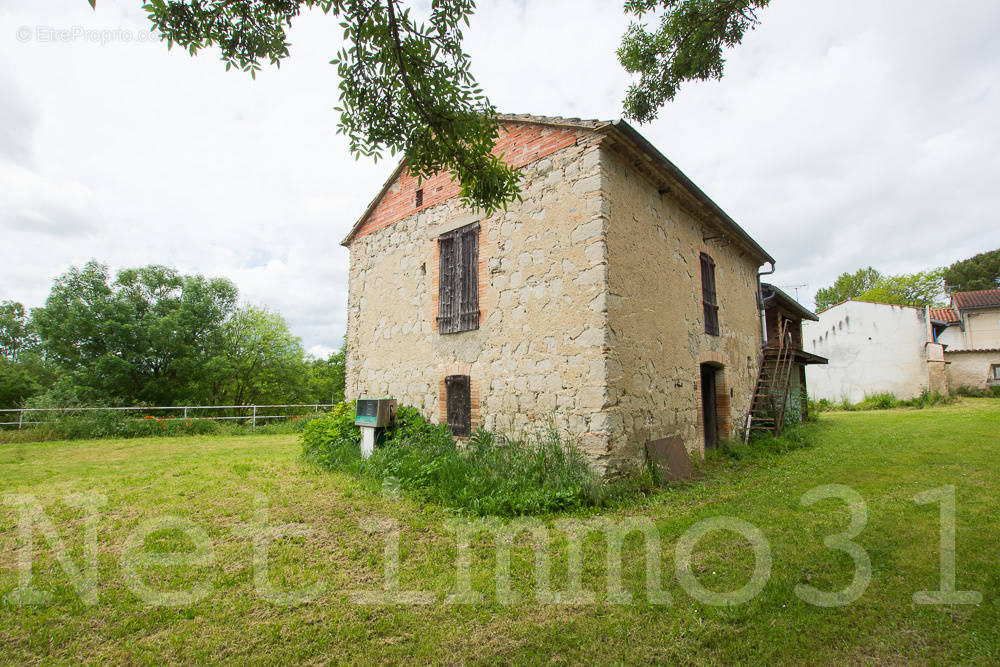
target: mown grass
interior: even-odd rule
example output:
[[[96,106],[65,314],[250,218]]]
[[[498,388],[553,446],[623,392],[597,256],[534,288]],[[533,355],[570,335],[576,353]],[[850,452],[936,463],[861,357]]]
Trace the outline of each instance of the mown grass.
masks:
[[[953,405],[914,410],[824,414],[804,431],[812,445],[793,451],[709,462],[698,481],[674,486],[644,504],[599,515],[617,521],[638,516],[653,519],[663,542],[660,560],[671,605],[652,605],[646,600],[644,551],[637,535],[625,541],[622,579],[635,601],[616,605],[605,595],[604,540],[594,534],[583,543],[583,585],[597,594],[594,605],[540,604],[534,600],[533,553],[525,534],[517,540],[512,565],[516,604],[504,605],[496,597],[494,540],[485,533],[472,541],[471,583],[484,596],[480,604],[447,604],[445,596],[456,589],[455,536],[447,527],[455,515],[439,507],[377,490],[349,475],[318,471],[302,462],[296,435],[15,444],[0,448],[0,496],[31,493],[42,503],[78,565],[82,563],[83,515],[62,502],[69,492],[99,491],[109,499],[99,526],[99,603],[87,608],[72,589],[43,538],[36,534],[35,585],[54,594],[50,605],[21,607],[0,603],[0,663],[333,662],[606,663],[611,662],[877,664],[997,663],[1000,659],[1000,527],[995,516],[1000,503],[1000,407],[995,400],[964,399]],[[770,543],[774,565],[766,588],[750,602],[733,608],[708,607],[685,593],[674,576],[674,544],[696,521],[715,516],[734,516],[758,526]],[[119,561],[128,534],[145,520],[166,514],[187,518],[205,530],[214,544],[215,564],[204,567],[146,567],[142,579],[152,587],[182,589],[204,580],[214,588],[204,601],[179,609],[147,607],[128,587]],[[825,547],[822,538],[845,530],[850,516],[843,502],[830,499],[804,508],[799,498],[814,486],[833,483],[850,485],[867,501],[868,523],[855,541],[870,554],[873,581],[860,600],[841,608],[820,608],[801,601],[792,590],[801,582],[827,590],[846,587],[855,571],[848,555]],[[234,535],[232,527],[252,521],[257,495],[268,498],[271,523],[300,522],[312,527],[312,536],[285,538],[271,543],[270,580],[280,590],[322,581],[327,590],[310,603],[282,608],[255,594],[251,538]],[[957,488],[957,588],[982,592],[979,606],[914,605],[913,592],[939,587],[939,507],[913,503],[915,493],[950,484]],[[382,588],[384,540],[361,529],[360,521],[371,516],[396,520],[400,528],[400,586],[432,593],[431,605],[362,605],[346,592]],[[742,587],[754,566],[745,541],[731,533],[714,533],[698,543],[693,567],[703,585],[720,590]],[[16,509],[0,506],[0,598],[17,586]],[[549,516],[553,588],[565,588],[567,566],[566,544]],[[175,533],[153,536],[149,549],[174,550],[190,543]]]

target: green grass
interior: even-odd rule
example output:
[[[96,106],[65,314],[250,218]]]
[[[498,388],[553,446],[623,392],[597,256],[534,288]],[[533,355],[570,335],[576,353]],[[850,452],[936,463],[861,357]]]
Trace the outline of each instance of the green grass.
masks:
[[[698,482],[674,486],[641,505],[600,515],[616,521],[639,515],[654,520],[663,542],[661,564],[671,605],[651,605],[645,600],[643,544],[633,535],[623,549],[623,580],[636,602],[616,605],[605,596],[604,543],[596,534],[583,543],[583,586],[597,593],[597,603],[579,606],[535,603],[531,552],[526,536],[517,540],[512,565],[517,604],[501,605],[494,591],[494,541],[485,534],[473,541],[471,586],[485,596],[480,604],[447,605],[443,598],[456,587],[455,536],[446,527],[454,515],[440,507],[381,492],[349,475],[319,471],[302,463],[295,435],[58,442],[0,447],[0,495],[35,494],[79,565],[82,561],[83,514],[62,503],[68,492],[100,491],[109,499],[99,526],[99,603],[87,608],[74,593],[41,535],[36,535],[35,585],[54,594],[48,606],[0,605],[0,663],[335,662],[607,663],[611,662],[884,664],[997,663],[1000,659],[1000,474],[1000,403],[984,399],[964,399],[955,404],[927,409],[822,414],[818,423],[803,426],[813,445],[787,452],[710,462]],[[774,565],[766,588],[750,602],[730,609],[697,603],[676,583],[673,548],[681,534],[700,519],[733,516],[757,525],[770,542]],[[183,516],[203,528],[214,543],[215,565],[140,569],[151,587],[182,589],[203,581],[214,586],[208,599],[182,608],[150,608],[128,589],[119,560],[125,537],[143,521],[163,515]],[[869,522],[855,541],[867,551],[874,569],[871,584],[860,600],[841,608],[819,608],[798,600],[792,589],[801,582],[826,590],[846,587],[855,571],[847,554],[824,547],[823,537],[844,531],[850,516],[843,502],[829,499],[805,508],[798,501],[809,488],[832,483],[849,485],[866,500]],[[255,595],[251,539],[231,533],[234,526],[251,521],[258,493],[270,499],[270,522],[301,522],[313,527],[313,536],[287,538],[271,543],[271,582],[283,590],[322,581],[327,591],[310,603],[288,608],[274,605]],[[913,593],[938,587],[938,506],[912,503],[913,494],[950,483],[957,489],[957,588],[982,592],[981,605],[924,606],[913,604]],[[400,587],[431,592],[431,605],[360,605],[345,592],[382,587],[384,541],[361,530],[358,522],[367,517],[392,518],[400,524]],[[742,587],[754,566],[745,541],[726,532],[702,539],[694,553],[694,571],[705,586],[721,590]],[[17,586],[16,510],[0,506],[0,599]],[[552,583],[564,588],[567,559],[564,539],[552,543]],[[159,533],[146,542],[150,550],[181,550],[190,543],[176,533]]]

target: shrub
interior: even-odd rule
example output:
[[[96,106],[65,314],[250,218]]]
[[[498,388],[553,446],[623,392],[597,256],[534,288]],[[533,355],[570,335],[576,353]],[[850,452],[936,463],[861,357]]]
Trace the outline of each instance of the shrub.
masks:
[[[949,404],[954,402],[954,398],[947,394],[942,394],[937,391],[931,392],[925,387],[919,395],[912,399],[902,400],[897,403],[901,406],[912,407],[920,409],[937,405]]]
[[[121,411],[82,410],[73,412],[49,413],[28,413],[27,419],[41,422],[21,429],[0,430],[0,443],[92,439],[154,437],[175,437],[187,435],[220,435],[297,433],[302,431],[316,415],[306,415],[260,425],[254,430],[247,424],[232,420],[196,419],[181,416],[165,417],[153,415],[144,415],[139,411]],[[42,417],[31,417],[36,414]]]
[[[379,484],[391,479],[403,490],[417,497],[480,515],[512,516],[543,513],[605,505],[640,490],[640,477],[606,484],[593,471],[580,450],[551,427],[525,437],[504,438],[480,429],[465,443],[455,441],[446,425],[434,425],[425,420],[414,407],[403,406],[398,409],[396,427],[387,433],[384,443],[366,460],[360,458],[360,430],[353,425],[354,406],[351,402],[338,405],[328,416],[314,420],[306,428],[302,437],[304,458],[325,468],[359,475]]]
[[[1000,398],[1000,385],[989,386],[985,388],[975,387],[971,387],[967,385],[963,385],[955,390],[956,395],[964,397],[971,397],[982,398],[986,397],[993,398]]]
[[[780,436],[776,437],[770,433],[754,431],[747,443],[737,440],[726,440],[721,442],[714,456],[736,460],[745,460],[773,454],[782,454],[792,451],[812,446],[813,426],[806,423],[798,423],[785,427]]]
[[[873,410],[890,409],[898,406],[898,401],[894,394],[887,392],[882,392],[870,395],[866,394],[864,400],[859,403],[856,408],[862,410]]]

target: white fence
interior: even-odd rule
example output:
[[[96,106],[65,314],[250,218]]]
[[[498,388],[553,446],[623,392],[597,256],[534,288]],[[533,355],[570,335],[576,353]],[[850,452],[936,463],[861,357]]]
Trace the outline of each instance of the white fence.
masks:
[[[28,408],[0,409],[0,419],[13,419],[16,415],[17,421],[0,421],[0,426],[16,426],[19,430],[26,426],[40,424],[45,422],[29,420],[37,416],[42,416],[46,413],[65,414],[92,412],[116,412],[129,411],[147,416],[162,416],[164,412],[167,417],[191,420],[238,420],[250,423],[253,429],[261,421],[299,417],[309,413],[302,408],[315,411],[335,407],[336,404],[288,404],[284,405],[202,406],[115,407],[111,408],[89,407],[59,408]],[[214,416],[199,416],[211,411],[227,411],[230,413]],[[268,414],[281,410],[295,410],[295,412],[284,414]]]

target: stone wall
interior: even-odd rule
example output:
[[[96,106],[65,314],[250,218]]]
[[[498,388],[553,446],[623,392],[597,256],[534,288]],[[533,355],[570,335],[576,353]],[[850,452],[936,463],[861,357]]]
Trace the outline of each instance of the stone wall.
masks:
[[[973,351],[959,350],[951,351],[945,350],[944,355],[947,365],[948,382],[952,390],[956,390],[963,386],[968,387],[982,389],[986,388],[989,369],[994,364],[1000,364],[1000,350],[979,350]]]
[[[404,173],[387,190],[388,204],[379,201],[350,244],[346,396],[391,396],[439,422],[446,418],[444,378],[454,373],[471,376],[474,426],[514,433],[551,424],[576,439],[600,472],[618,471],[642,464],[647,440],[680,437],[689,452],[702,452],[700,363],[715,366],[720,433],[725,438],[749,409],[761,340],[756,274],[761,262],[733,240],[705,241],[717,233],[683,194],[661,193],[652,176],[630,169],[628,158],[595,131],[529,127],[532,150],[517,152],[522,164],[522,201],[487,218],[462,208],[457,197],[431,200],[418,209],[413,204],[414,181]],[[436,331],[438,254],[436,239],[443,233],[474,222],[480,222],[480,329],[442,336]],[[714,257],[722,335],[704,334],[699,252]]]
[[[603,151],[605,200],[611,223],[608,234],[609,286],[607,301],[609,324],[608,395],[603,427],[614,437],[615,465],[641,459],[646,441],[679,436],[689,452],[701,453],[705,442],[701,419],[700,364],[715,365],[720,436],[727,437],[749,410],[757,374],[758,357],[762,340],[757,290],[760,261],[730,239],[704,240],[719,234],[673,186],[652,180],[657,176],[638,170],[635,159],[615,148]],[[703,252],[714,258],[721,336],[705,334],[699,254]]]
[[[601,195],[598,135],[585,131],[573,132],[573,142],[567,142],[563,129],[535,141],[555,151],[523,167],[522,202],[487,218],[463,208],[455,196],[411,212],[391,224],[367,228],[350,245],[346,396],[389,396],[420,409],[427,417],[439,422],[443,414],[442,378],[457,372],[469,375],[474,386],[473,425],[509,432],[532,429],[551,420],[555,427],[576,436],[601,470],[609,458],[609,439],[604,419],[607,331],[605,233],[608,221]],[[478,330],[440,336],[435,330],[437,236],[471,222],[480,222],[480,306],[483,313]]]

